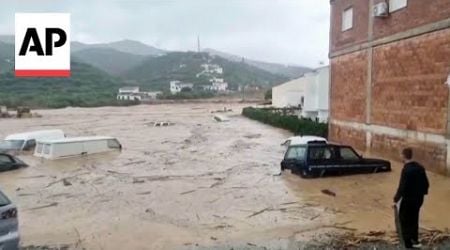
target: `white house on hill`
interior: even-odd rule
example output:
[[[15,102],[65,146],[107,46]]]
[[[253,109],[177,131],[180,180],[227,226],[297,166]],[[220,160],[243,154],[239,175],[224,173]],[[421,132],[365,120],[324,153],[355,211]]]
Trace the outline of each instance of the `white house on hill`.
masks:
[[[119,92],[117,96],[117,100],[130,101],[143,101],[157,99],[159,94],[160,96],[162,93],[161,91],[151,92],[141,92],[139,87],[124,87],[119,89]]]
[[[170,81],[170,90],[171,94],[175,94],[180,92],[184,89],[187,88],[192,90],[194,86],[192,83],[184,83],[180,81]]]

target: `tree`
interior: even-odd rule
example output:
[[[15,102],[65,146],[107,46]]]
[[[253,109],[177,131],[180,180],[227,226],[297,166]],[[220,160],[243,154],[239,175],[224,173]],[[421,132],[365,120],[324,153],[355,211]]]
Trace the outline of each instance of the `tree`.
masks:
[[[272,89],[268,89],[265,93],[265,100],[271,100],[272,98]]]

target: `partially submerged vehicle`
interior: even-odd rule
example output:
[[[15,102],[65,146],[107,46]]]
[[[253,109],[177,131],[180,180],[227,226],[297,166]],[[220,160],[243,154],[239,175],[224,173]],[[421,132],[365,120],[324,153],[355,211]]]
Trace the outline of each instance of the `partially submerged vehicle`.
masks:
[[[351,173],[368,172],[373,173],[391,171],[391,165],[389,161],[378,159],[368,159],[361,156],[350,146],[330,144],[312,142],[304,145],[291,145],[286,152],[284,158],[281,163],[281,170],[290,169],[292,173],[297,174],[305,178],[310,177],[321,177],[328,173]]]
[[[8,154],[2,153],[0,153],[0,172],[12,170],[24,167],[25,167],[29,166],[21,160],[14,156]],[[0,245],[1,247],[1,243]]]
[[[65,138],[65,135],[63,131],[58,129],[53,130],[42,130],[22,133],[12,134],[7,136],[4,140],[0,142],[0,152],[15,153],[23,151],[33,151],[36,145],[36,141],[46,139],[58,139]]]
[[[122,146],[116,138],[112,137],[96,136],[90,137],[79,137],[69,138],[50,140],[42,140],[38,141],[34,154],[34,156],[40,157],[53,160],[54,159],[82,156],[99,153],[107,152],[116,150],[120,151],[122,148]]]
[[[219,114],[215,114],[217,115],[214,115],[214,119],[219,122],[229,122],[230,120],[227,116]]]
[[[0,191],[0,249],[10,250],[15,249],[19,249],[19,245],[20,239],[18,221],[18,211],[16,206],[9,200],[7,196]]]
[[[315,142],[316,143],[328,143],[326,138],[321,137],[317,136],[292,136],[294,137],[289,137],[284,143],[280,144],[284,146],[297,145],[306,145],[306,144]]]

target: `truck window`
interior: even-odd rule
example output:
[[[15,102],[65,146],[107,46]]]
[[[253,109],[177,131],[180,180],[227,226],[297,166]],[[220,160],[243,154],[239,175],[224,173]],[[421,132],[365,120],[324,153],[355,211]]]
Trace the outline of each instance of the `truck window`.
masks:
[[[305,157],[306,147],[298,146],[294,147],[290,147],[287,152],[285,158],[286,159],[293,159],[304,160]]]
[[[342,159],[347,160],[358,160],[359,158],[359,157],[356,153],[352,148],[345,147],[341,147],[343,148],[340,148],[340,155]]]
[[[313,160],[317,160],[330,159],[333,157],[333,153],[332,148],[328,147],[311,147],[309,150],[309,159]]]

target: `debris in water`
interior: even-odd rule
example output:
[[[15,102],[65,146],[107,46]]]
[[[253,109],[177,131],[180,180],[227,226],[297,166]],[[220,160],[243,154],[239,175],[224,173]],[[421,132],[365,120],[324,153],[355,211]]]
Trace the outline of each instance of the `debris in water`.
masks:
[[[145,183],[145,180],[144,179],[140,179],[134,178],[133,180],[133,184],[136,184]]]
[[[218,239],[215,237],[211,236],[210,239],[216,241]]]
[[[46,205],[36,207],[28,209],[29,210],[36,210],[45,208],[57,206],[58,204],[59,203],[56,202]]]
[[[331,196],[336,197],[336,193],[327,189],[324,189],[320,191],[323,192],[321,193]]]
[[[70,186],[73,184],[68,180],[66,179],[68,178],[64,178],[63,181],[63,185],[66,186]]]
[[[188,191],[180,193],[180,195],[183,195],[195,192],[197,190],[191,190],[189,191]]]

